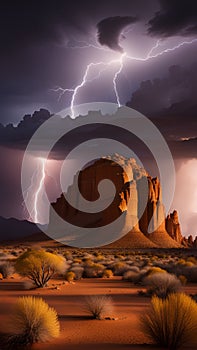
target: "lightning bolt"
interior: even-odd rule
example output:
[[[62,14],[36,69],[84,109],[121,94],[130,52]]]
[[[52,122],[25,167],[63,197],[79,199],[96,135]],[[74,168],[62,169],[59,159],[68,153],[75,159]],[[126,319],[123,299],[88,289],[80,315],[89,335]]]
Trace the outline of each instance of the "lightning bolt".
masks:
[[[59,87],[52,90],[59,93],[59,97],[58,99],[59,101],[66,92],[70,92],[72,93],[70,105],[71,113],[71,118],[75,118],[75,113],[74,108],[77,96],[81,88],[82,88],[89,82],[91,82],[99,77],[102,73],[104,71],[110,66],[115,65],[113,64],[118,64],[119,68],[115,71],[112,82],[116,101],[119,107],[121,106],[120,99],[118,92],[117,83],[118,83],[118,79],[123,70],[124,66],[124,62],[127,58],[129,60],[145,62],[176,50],[186,45],[190,45],[197,42],[197,39],[194,39],[190,41],[184,41],[170,48],[166,48],[154,54],[155,50],[162,46],[161,40],[157,40],[156,44],[152,47],[145,57],[130,56],[125,52],[117,59],[106,62],[102,61],[94,63],[92,62],[87,65],[83,76],[81,81],[78,85],[71,89]],[[88,77],[92,67],[100,67],[104,66],[106,68],[102,68],[97,76],[91,79]],[[105,50],[106,49],[95,45],[87,44],[83,47],[92,47]]]
[[[35,193],[34,206],[34,222],[38,223],[39,222],[38,211],[38,200],[41,194],[42,189],[44,184],[45,176],[45,162],[46,160],[42,158],[39,158],[40,164],[40,171],[41,175],[38,187]]]
[[[45,164],[46,160],[43,158],[38,158],[38,161],[36,169],[33,174],[31,180],[30,186],[27,189],[23,195],[24,195],[24,201],[22,204],[24,208],[25,213],[26,212],[26,208],[25,203],[28,203],[28,206],[29,216],[27,220],[32,221],[36,223],[40,223],[39,212],[39,199],[41,199],[42,195],[42,191],[44,184],[46,174],[45,173]],[[31,206],[31,202],[32,203],[32,207],[33,208],[29,209]]]
[[[120,101],[120,100],[117,88],[117,81],[118,77],[122,71],[123,67],[123,60],[126,55],[126,53],[123,53],[121,56],[120,61],[119,59],[120,65],[120,66],[118,70],[119,71],[116,71],[113,79],[114,93],[115,91],[116,100],[119,107],[121,106]]]

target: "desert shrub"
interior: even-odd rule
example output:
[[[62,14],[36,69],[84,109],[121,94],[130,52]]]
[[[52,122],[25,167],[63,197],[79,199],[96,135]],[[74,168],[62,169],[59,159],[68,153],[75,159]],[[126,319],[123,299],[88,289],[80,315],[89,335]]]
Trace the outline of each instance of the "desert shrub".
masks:
[[[129,271],[130,271],[134,272],[139,273],[140,271],[139,267],[135,266],[131,266],[129,267]]]
[[[84,269],[84,268],[80,266],[74,266],[71,268],[71,272],[74,272],[75,276],[76,281],[77,280],[79,280],[83,277]]]
[[[187,278],[188,282],[197,283],[197,266],[193,265],[192,267],[187,267],[189,266],[185,267],[182,271],[182,275],[183,273],[186,278]]]
[[[138,283],[140,280],[140,275],[139,271],[138,273],[131,270],[132,271],[126,271],[123,276],[123,279],[134,283]]]
[[[38,342],[45,342],[50,340],[59,336],[60,327],[56,311],[52,308],[41,298],[37,298],[29,296],[27,297],[20,297],[17,302],[10,321],[10,336],[8,342],[10,346],[25,345],[32,344]]]
[[[168,273],[157,273],[144,278],[144,282],[147,287],[147,291],[148,295],[155,295],[161,298],[166,298],[170,293],[174,293],[180,291],[181,287],[181,283],[179,279],[174,275],[172,275]]]
[[[123,275],[126,271],[130,269],[130,268],[131,267],[124,262],[116,262],[111,265],[112,272],[113,270],[114,275],[119,276]]]
[[[104,256],[101,254],[96,254],[95,259],[94,258],[95,262],[99,262],[103,260],[104,260]]]
[[[149,268],[148,272],[147,270],[147,274],[148,276],[158,273],[166,273],[166,270],[163,269],[159,267],[154,267],[156,266]]]
[[[191,256],[192,257],[188,257],[187,261],[192,262],[195,266],[197,263],[197,259],[195,257]]]
[[[86,298],[85,307],[86,312],[91,315],[94,319],[98,319],[99,320],[105,317],[106,316],[110,316],[111,313],[113,309],[113,305],[111,297],[104,295],[94,295]]]
[[[197,304],[188,296],[182,293],[176,293],[174,294],[170,294],[167,298],[163,300],[155,296],[152,298],[151,305],[150,309],[142,316],[142,328],[145,333],[156,343],[162,347],[165,347],[171,350],[174,350],[179,348],[191,341],[196,341],[197,339],[196,335],[197,329]]]
[[[81,264],[82,262],[82,260],[78,258],[74,258],[73,261],[74,264]]]
[[[14,270],[14,269],[13,265],[9,262],[3,262],[5,263],[0,263],[0,273],[2,274],[3,278],[6,278],[13,274]]]
[[[180,281],[182,285],[186,285],[187,283],[187,278],[183,275],[179,275],[178,278]]]
[[[92,263],[92,264],[85,266],[84,271],[85,276],[89,278],[93,278],[102,277],[103,272],[105,267],[101,264],[96,263]]]
[[[47,252],[43,250],[29,250],[24,253],[17,259],[15,267],[17,272],[23,276],[27,277],[33,281],[37,287],[44,287],[49,280],[57,273],[63,274],[66,269],[66,263],[65,259],[61,256]]]
[[[104,271],[102,277],[105,278],[112,278],[113,277],[113,273],[112,270],[108,269],[107,269],[105,270]]]
[[[75,273],[73,271],[70,271],[66,272],[66,273],[65,277],[66,281],[71,282],[75,279]]]
[[[63,254],[63,255],[66,259],[67,260],[72,260],[73,258],[72,253],[69,251],[65,251]]]

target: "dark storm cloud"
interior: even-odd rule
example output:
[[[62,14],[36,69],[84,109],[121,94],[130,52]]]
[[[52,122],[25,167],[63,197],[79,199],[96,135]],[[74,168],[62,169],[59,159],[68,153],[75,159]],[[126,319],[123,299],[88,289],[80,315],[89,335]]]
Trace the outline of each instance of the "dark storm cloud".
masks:
[[[0,40],[1,44],[0,67],[1,82],[0,87],[0,121],[4,124],[11,122],[15,123],[19,121],[20,116],[26,113],[31,113],[36,109],[43,107],[53,111],[62,110],[68,102],[70,95],[66,95],[61,101],[57,103],[58,95],[49,90],[57,86],[73,87],[79,79],[85,66],[92,59],[97,59],[101,52],[92,47],[84,50],[72,50],[71,46],[79,46],[85,43],[92,43],[97,46],[96,40],[97,24],[103,19],[108,17],[138,15],[143,17],[145,23],[158,7],[157,0],[149,0],[149,7],[145,6],[146,0],[131,1],[127,0],[116,0],[112,1],[100,0],[98,4],[91,0],[73,0],[69,1],[61,0],[57,2],[53,0],[31,1],[19,0],[0,1]]]
[[[149,34],[162,37],[167,37],[175,35],[181,35],[185,36],[197,34],[197,4],[196,0],[170,0],[172,1],[166,0],[160,0],[161,10],[155,13],[155,15],[148,23],[149,26],[148,31]]]
[[[131,99],[127,104],[129,106],[140,111],[141,112],[152,119],[156,125],[157,125],[168,140],[173,139],[177,139],[183,137],[192,137],[196,136],[197,128],[197,106],[196,102],[197,80],[197,61],[189,67],[185,68],[175,65],[170,67],[166,78],[156,78],[152,80],[148,80],[141,82],[139,89],[133,93]]]
[[[32,116],[29,114],[24,116],[17,126],[13,126],[11,123],[4,126],[0,123],[0,145],[15,149],[22,149],[24,150],[26,148],[27,144],[34,133],[39,127],[42,123],[49,119],[51,115],[48,111],[44,109],[40,109],[40,111],[35,111]]]
[[[103,125],[93,125],[76,128],[76,120],[68,117],[62,120],[62,126],[72,123],[73,127],[73,131],[68,133],[59,140],[51,152],[49,158],[54,159],[64,159],[66,154],[79,144],[90,139],[99,138],[110,138],[113,134],[113,138],[126,145],[137,152],[138,156],[143,159],[151,156],[148,150],[142,142],[136,137],[128,132],[122,131],[111,126]],[[197,158],[197,137],[191,137],[185,136],[192,130],[196,133],[197,127],[197,121],[196,114],[185,114],[184,118],[180,120],[183,116],[179,113],[175,115],[168,113],[163,116],[158,117],[152,116],[150,118],[166,137],[174,158]],[[0,146],[9,148],[10,149],[25,151],[28,143],[36,130],[46,121],[52,116],[46,109],[41,109],[33,113],[33,115],[25,115],[18,125],[15,127],[11,124],[4,126],[0,124]],[[54,139],[57,131],[55,129],[48,132],[46,137]],[[38,147],[41,153],[43,150],[42,141],[41,139]],[[62,119],[56,115],[57,123],[59,123],[58,118]],[[98,112],[98,117],[101,117],[100,112]],[[80,116],[77,118],[84,118],[84,116]],[[197,108],[194,109],[196,112]]]
[[[116,17],[112,17],[106,18],[101,21],[97,24],[98,33],[97,34],[99,43],[108,47],[113,50],[121,52],[123,52],[123,50],[119,43],[123,29],[127,26],[137,21],[136,17],[127,16],[123,17],[119,16],[114,16]]]

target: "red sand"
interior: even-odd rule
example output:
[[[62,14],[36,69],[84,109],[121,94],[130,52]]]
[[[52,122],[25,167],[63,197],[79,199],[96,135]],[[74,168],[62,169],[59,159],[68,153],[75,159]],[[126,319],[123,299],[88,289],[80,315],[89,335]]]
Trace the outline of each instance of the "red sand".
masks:
[[[49,305],[54,307],[58,313],[61,329],[61,334],[59,338],[49,343],[39,344],[34,345],[32,349],[39,350],[65,350],[101,350],[148,349],[160,349],[152,345],[147,345],[149,341],[140,330],[140,316],[144,311],[150,302],[149,298],[139,296],[137,292],[140,288],[136,288],[129,282],[122,281],[119,277],[111,279],[85,279],[72,284],[62,284],[62,280],[50,280],[48,288],[32,290],[23,290],[23,279],[18,278],[5,280],[0,282],[0,323],[2,331],[6,331],[6,321],[10,314],[17,297],[25,295],[33,295],[43,297]],[[114,308],[113,315],[119,320],[91,320],[84,310],[84,302],[86,295],[98,294],[110,295],[114,303]],[[186,287],[187,292],[192,293],[197,293],[197,287]],[[59,285],[59,289],[55,289],[51,284]],[[195,347],[188,347],[186,349],[195,349]]]

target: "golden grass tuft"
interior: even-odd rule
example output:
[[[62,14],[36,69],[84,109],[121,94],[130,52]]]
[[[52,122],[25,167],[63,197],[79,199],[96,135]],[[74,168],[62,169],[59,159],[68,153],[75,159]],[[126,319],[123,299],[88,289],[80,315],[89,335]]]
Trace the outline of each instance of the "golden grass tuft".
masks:
[[[147,334],[149,338],[162,347],[165,347],[171,350],[177,349],[188,343],[197,343],[197,303],[188,296],[183,293],[175,293],[170,295],[165,299],[161,299],[155,296],[152,298],[151,305],[150,309],[142,316],[141,321],[143,331]]]
[[[56,311],[47,304],[42,298],[38,298],[30,296],[26,297],[20,297],[17,302],[10,321],[10,343],[12,346],[25,345],[32,344],[38,342],[46,342],[50,340],[59,336],[60,328],[58,319]]]

